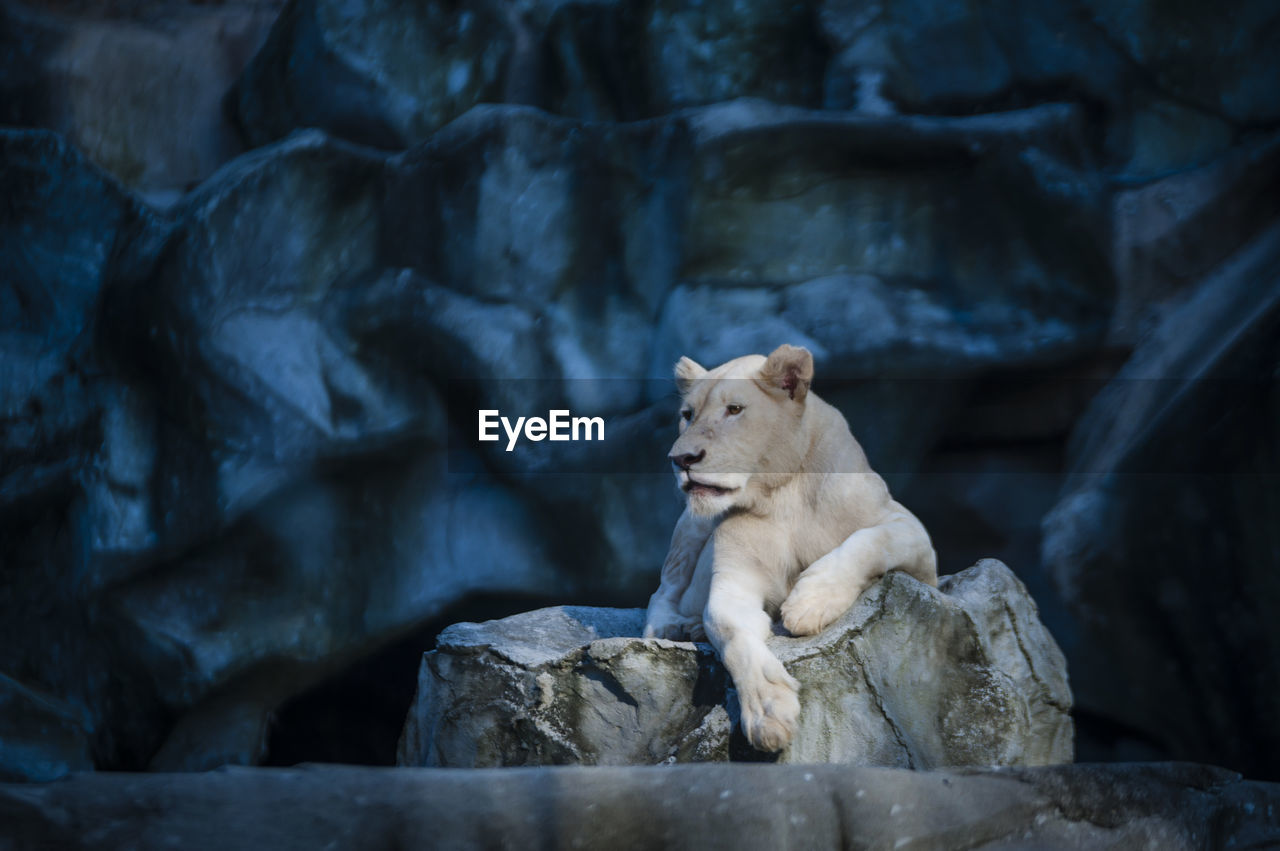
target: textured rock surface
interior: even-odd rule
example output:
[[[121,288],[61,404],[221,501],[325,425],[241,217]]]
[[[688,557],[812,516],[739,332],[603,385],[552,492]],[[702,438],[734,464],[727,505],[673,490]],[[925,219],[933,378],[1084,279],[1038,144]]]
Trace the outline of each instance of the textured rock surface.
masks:
[[[215,4],[186,3],[136,4],[132,14],[110,15],[112,3],[94,4],[75,17],[53,14],[14,0],[3,0],[0,8],[0,124],[46,127],[61,132],[95,162],[125,184],[165,201],[173,200],[244,149],[223,112],[221,98],[262,43],[278,8],[279,0],[232,0]]]
[[[103,288],[112,275],[112,261],[134,222],[144,216],[138,205],[64,140],[54,134],[35,131],[13,131],[0,134],[0,157],[5,163],[0,185],[5,204],[0,209],[0,248],[7,269],[0,285],[0,329],[4,342],[0,403],[5,427],[0,432],[0,499],[8,503],[35,499],[41,492],[62,486],[92,449],[91,424],[97,412],[89,377],[97,305]]]
[[[1044,560],[1079,621],[1079,654],[1099,661],[1077,672],[1080,706],[1144,734],[1157,749],[1176,741],[1191,755],[1216,753],[1252,770],[1264,771],[1265,754],[1280,746],[1275,728],[1241,721],[1280,711],[1280,640],[1272,617],[1276,579],[1272,560],[1280,548],[1280,467],[1275,450],[1280,408],[1276,376],[1280,360],[1280,231],[1274,226],[1256,238],[1211,281],[1169,314],[1094,402],[1075,429],[1070,457],[1072,474],[1060,502],[1044,517]]]
[[[127,489],[131,479],[129,468],[98,461],[116,385],[98,350],[98,305],[130,243],[150,225],[152,216],[59,136],[41,131],[0,132],[0,252],[6,269],[0,280],[0,564],[0,668],[5,686],[0,706],[0,775],[45,778],[111,752],[110,734],[89,742],[108,691],[132,706],[132,717],[144,725],[151,723],[150,708],[127,675],[113,683],[85,672],[107,669],[111,640],[87,634],[97,612],[85,602],[95,581],[85,555],[94,534],[93,517],[112,513],[111,481]],[[124,503],[117,521],[123,529],[139,525]]]
[[[895,572],[873,588],[839,621],[812,639],[773,636],[770,647],[801,684],[801,711],[796,738],[778,760],[785,763],[844,763],[926,768],[962,765],[1036,765],[1072,761],[1071,696],[1063,657],[1019,582],[1003,563],[989,559],[944,580],[936,590]],[[401,765],[457,767],[564,764],[642,764],[760,759],[742,740],[732,741],[726,675],[709,645],[635,638],[643,628],[644,610],[559,607],[480,624],[458,624],[441,633],[437,650],[424,655],[417,700],[407,719],[398,758]]]
[[[496,2],[456,6],[442,3],[406,3],[388,0],[355,5],[337,0],[293,0],[282,11],[263,50],[252,61],[230,96],[230,104],[247,142],[253,147],[281,138],[300,127],[320,127],[351,140],[381,147],[404,147],[425,140],[430,134],[477,103],[502,100],[503,82],[520,36],[511,28],[518,13],[505,14]]]
[[[1017,11],[1003,0],[956,0],[925,4],[912,0],[894,0],[874,4],[853,0],[834,0],[820,4],[823,31],[834,47],[826,81],[828,105],[850,107],[870,97],[906,111],[958,112],[1035,102],[1046,96],[1106,104],[1106,156],[1133,174],[1150,174],[1194,164],[1229,146],[1237,130],[1280,118],[1280,98],[1262,82],[1279,72],[1275,6],[1264,2],[1236,2],[1223,16],[1193,7],[1175,8],[1153,2],[1048,2]]]
[[[7,494],[13,553],[36,567],[6,589],[7,673],[88,714],[97,765],[193,767],[261,759],[270,715],[287,698],[472,594],[645,594],[679,506],[659,465],[668,440],[665,372],[677,348],[712,360],[726,351],[808,339],[831,375],[870,376],[898,355],[904,369],[969,376],[998,364],[1057,362],[1089,349],[1105,332],[1110,289],[1104,259],[1087,237],[1054,239],[1029,223],[1048,218],[1088,223],[1101,198],[1087,179],[1058,181],[1083,163],[1070,108],[1047,108],[988,120],[840,117],[746,101],[686,112],[661,121],[619,125],[572,122],[525,107],[480,107],[404,155],[389,156],[309,131],[235,160],[161,219],[46,134],[7,132],[14,270],[6,363],[44,363],[8,373]],[[613,417],[605,445],[555,454],[513,453],[472,442],[475,404],[451,399],[459,375],[481,380],[470,391],[504,409],[535,410],[560,405]],[[725,338],[703,318],[749,315],[786,289],[778,323]],[[834,163],[809,162],[816,145],[893,165],[883,177],[849,178]],[[873,397],[881,434],[896,435],[921,396],[899,391]],[[830,209],[917,210],[882,252],[876,223],[829,213]],[[972,251],[946,234],[972,220],[1000,230],[1001,257]],[[894,461],[908,468],[932,439],[943,414],[919,421]],[[72,210],[85,235],[51,261],[54,242],[68,234],[40,217]],[[786,239],[776,224],[795,214],[813,219],[812,234]],[[876,334],[851,339],[839,327],[878,316]],[[44,618],[42,609],[89,612],[85,622]],[[956,274],[911,265],[910,256],[934,256]],[[1029,170],[1015,152],[1030,143],[1045,153]],[[955,194],[930,202],[929,174]],[[773,161],[786,164],[773,185],[759,177]],[[1008,286],[995,295],[982,282],[1007,273]]]
[[[960,114],[1069,99],[1101,105],[1099,128],[1108,160],[1132,173],[1149,175],[1202,162],[1229,147],[1239,131],[1280,121],[1280,100],[1269,83],[1279,71],[1275,8],[1264,2],[1242,0],[1223,16],[1136,0],[1117,4],[1048,2],[1028,12],[1000,0],[952,0],[945,2],[830,0],[785,5],[709,2],[690,8],[657,0],[547,0],[508,8],[484,3],[459,12],[443,4],[376,3],[357,18],[337,0],[294,0],[262,51],[237,86],[236,108],[247,138],[255,145],[276,139],[299,127],[316,126],[347,138],[387,146],[413,145],[478,102],[528,103],[577,117],[625,121],[663,114],[679,108],[754,96],[785,104],[880,113],[893,111]]]
[[[690,9],[674,2],[531,2],[507,6],[486,2],[456,8],[444,3],[377,2],[356,7],[338,0],[294,0],[286,6],[268,40],[234,88],[229,101],[247,142],[257,146],[283,137],[299,127],[317,127],[345,138],[381,147],[401,148],[417,144],[479,103],[526,103],[578,118],[628,121],[667,114],[681,108],[753,96],[806,107],[821,107],[824,50],[809,6],[709,2]]]
[[[1224,760],[1280,778],[1280,744],[1246,731],[1270,728],[1274,642],[1257,614],[1274,605],[1276,467],[1268,444],[1276,357],[1264,344],[1275,282],[1251,246],[1279,220],[1275,4],[1243,0],[1208,10],[1136,0],[1040,3],[819,0],[796,4],[606,0],[465,4],[299,0],[289,5],[250,70],[241,73],[279,0],[0,0],[0,123],[56,128],[63,136],[3,130],[0,217],[0,669],[25,697],[0,712],[4,741],[79,766],[81,735],[97,767],[200,766],[263,759],[274,735],[317,745],[293,758],[335,759],[375,728],[390,758],[419,654],[441,624],[566,601],[634,606],[651,590],[678,507],[662,459],[672,436],[669,361],[685,352],[706,362],[797,341],[816,351],[822,395],[840,405],[876,467],[932,530],[946,573],[990,552],[1016,565],[1077,672],[1097,672],[1076,731],[1100,753]],[[1138,346],[1144,378],[1194,378],[1200,366],[1228,363],[1253,383],[1188,382],[1185,392],[1133,393],[1131,413],[1153,428],[1086,418],[1079,446],[1144,446],[1123,463],[1064,447],[1086,403]],[[477,403],[530,415],[558,405],[609,418],[608,441],[585,446],[473,444]],[[1119,495],[1127,468],[1168,475],[1224,428],[1221,455],[1148,499]],[[1054,515],[1045,552],[1070,606],[1040,564],[1041,524],[1071,465],[1117,479],[1070,482],[1064,495],[1110,493],[1121,505],[1071,498]],[[1205,564],[1232,577],[1199,593]],[[268,144],[207,175],[247,141]],[[387,682],[400,696],[369,698],[368,681]],[[333,694],[350,709],[352,721],[334,721]],[[1124,406],[1128,378],[1104,404]]]
[[[1207,277],[1280,218],[1280,139],[1271,134],[1239,147],[1209,165],[1117,193],[1114,202],[1114,257],[1118,289],[1110,339],[1132,345],[1151,335],[1166,315],[1200,290],[1217,286]]]
[[[295,769],[234,769],[186,776],[87,774],[44,786],[0,785],[0,847],[128,848],[176,845],[193,850],[233,847],[391,849],[427,843],[433,848],[520,847],[659,849],[913,848],[934,851],[958,848],[1136,849],[1269,848],[1280,834],[1280,786],[1243,780],[1231,772],[1199,765],[1166,763],[1145,765],[1080,765],[1014,769],[922,772],[870,767],[713,765],[630,768],[586,767],[468,771],[311,766]]]
[[[5,676],[0,675],[0,780],[48,781],[64,776],[71,771],[91,770],[93,766],[89,745],[88,719],[78,715],[73,708],[46,695],[40,694]]]

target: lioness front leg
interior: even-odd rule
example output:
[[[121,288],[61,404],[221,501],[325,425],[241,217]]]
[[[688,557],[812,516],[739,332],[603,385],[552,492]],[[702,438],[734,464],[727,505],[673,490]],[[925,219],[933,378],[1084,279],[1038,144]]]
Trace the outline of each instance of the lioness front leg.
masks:
[[[890,570],[901,568],[926,584],[936,585],[936,557],[925,529],[916,518],[904,510],[892,513],[883,523],[856,531],[837,547],[803,571],[781,608],[783,624],[793,636],[815,635],[842,616],[871,584]]]
[[[668,553],[663,565],[659,587],[650,598],[643,635],[647,638],[665,638],[675,640],[690,639],[697,640],[703,637],[702,612],[685,613],[679,612],[679,603],[691,583],[700,556],[710,537],[715,521],[696,516],[686,508],[676,525]]]
[[[764,610],[764,596],[739,577],[717,571],[713,576],[704,622],[708,637],[717,650],[737,689],[741,712],[741,728],[754,748],[769,752],[783,750],[794,736],[799,713],[798,683],[766,646],[765,641],[771,630],[771,618]]]

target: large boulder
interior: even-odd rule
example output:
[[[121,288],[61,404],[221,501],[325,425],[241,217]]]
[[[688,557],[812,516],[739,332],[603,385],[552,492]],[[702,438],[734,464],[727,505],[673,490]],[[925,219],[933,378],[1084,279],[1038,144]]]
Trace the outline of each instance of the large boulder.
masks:
[[[1071,695],[1061,652],[1037,618],[1034,604],[1006,565],[987,559],[959,574],[943,578],[937,591],[901,573],[890,573],[838,621],[818,636],[800,639],[775,634],[769,645],[801,685],[801,714],[796,738],[778,760],[797,763],[833,762],[923,768],[956,765],[1039,765],[1072,760]],[[641,639],[644,611],[560,606],[482,624],[458,624],[441,633],[437,649],[423,656],[417,700],[406,721],[398,760],[401,765],[470,767],[557,764],[644,764],[761,759],[734,732],[732,686],[709,645]]]

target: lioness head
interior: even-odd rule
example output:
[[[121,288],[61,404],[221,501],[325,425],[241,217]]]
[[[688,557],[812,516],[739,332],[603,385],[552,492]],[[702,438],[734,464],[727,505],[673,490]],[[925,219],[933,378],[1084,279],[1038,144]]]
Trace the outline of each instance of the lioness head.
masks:
[[[680,435],[668,454],[681,489],[686,493],[690,510],[701,516],[715,516],[736,507],[747,508],[798,471],[806,447],[801,424],[813,371],[813,360],[809,350],[784,344],[767,357],[753,355],[737,358],[709,371],[685,356],[675,366],[676,382],[682,396]]]

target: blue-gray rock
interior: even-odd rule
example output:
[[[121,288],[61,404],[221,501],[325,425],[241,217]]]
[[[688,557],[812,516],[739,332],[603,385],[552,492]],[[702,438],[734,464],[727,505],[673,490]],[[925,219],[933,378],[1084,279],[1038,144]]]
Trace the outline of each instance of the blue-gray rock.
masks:
[[[311,765],[293,769],[238,769],[189,775],[80,775],[57,785],[0,787],[0,815],[15,846],[112,849],[171,844],[199,851],[229,847],[393,849],[421,843],[441,850],[529,846],[637,849],[700,849],[725,846],[753,851],[842,847],[948,849],[961,846],[1088,850],[1105,847],[1182,849],[1220,843],[1222,847],[1268,847],[1280,831],[1280,787],[1200,764],[1163,763],[1143,765],[1087,765],[921,772],[884,768],[829,766],[689,765],[641,768],[560,768],[460,771]]]
[[[778,635],[770,639],[771,649],[801,684],[801,712],[795,739],[778,758],[782,763],[840,763],[925,768],[962,765],[1038,765],[1072,761],[1073,733],[1065,661],[1020,582],[1001,562],[987,559],[931,588],[895,572],[867,592],[847,614],[817,637],[799,639]],[[457,767],[568,764],[609,765],[759,759],[733,729],[731,684],[709,645],[637,638],[643,627],[644,611],[560,606],[480,624],[457,624],[441,634],[436,650],[423,656],[417,699],[406,720],[398,758],[399,765]]]
[[[1277,602],[1274,559],[1280,548],[1280,530],[1275,521],[1280,500],[1280,468],[1274,448],[1280,413],[1277,367],[1280,363],[1280,229],[1273,223],[1172,308],[1080,419],[1071,438],[1068,477],[1059,502],[1044,518],[1043,560],[1077,622],[1077,637],[1063,644],[1074,663],[1079,706],[1125,733],[1137,753],[1210,755],[1250,771],[1270,771],[1280,750],[1280,734],[1263,720],[1280,710],[1280,641],[1272,619]]]
[[[104,701],[133,702],[133,716],[143,727],[154,721],[153,708],[127,672],[114,684],[94,672],[111,668],[113,642],[89,637],[84,626],[99,614],[87,601],[94,583],[92,552],[99,541],[115,542],[111,528],[98,524],[105,504],[128,487],[112,481],[113,468],[98,465],[99,448],[111,439],[112,365],[99,349],[101,304],[113,278],[130,268],[131,247],[154,222],[139,204],[59,136],[44,131],[0,130],[0,254],[6,267],[0,282],[0,534],[5,579],[0,585],[0,674],[7,686],[0,707],[0,773],[43,778],[88,765],[89,756],[113,752],[112,742],[91,736]]]
[[[1270,83],[1280,72],[1275,5],[1244,0],[1223,8],[1174,7],[1150,2],[1048,2],[1029,8],[1002,0],[950,0],[940,3],[905,0],[871,3],[860,0],[826,0],[817,5],[822,31],[833,51],[826,73],[826,106],[876,111],[959,113],[994,110],[1055,99],[1104,104],[1108,114],[1096,116],[1107,159],[1130,174],[1152,176],[1206,162],[1230,147],[1240,129],[1273,124],[1280,116],[1280,98]]]
[[[1116,4],[1051,2],[1029,10],[1005,0],[952,0],[948,2],[828,0],[790,4],[708,2],[693,8],[652,0],[549,0],[504,6],[482,2],[458,11],[441,3],[382,2],[360,7],[360,15],[338,0],[296,0],[287,6],[266,45],[238,83],[230,101],[250,145],[265,144],[301,127],[319,127],[345,138],[386,147],[408,147],[481,102],[527,103],[579,118],[617,121],[662,116],[683,108],[753,96],[786,105],[882,113],[970,114],[1063,100],[1100,105],[1089,122],[1108,163],[1133,175],[1152,176],[1206,162],[1231,147],[1239,132],[1280,121],[1280,101],[1271,82],[1279,71],[1275,10],[1266,2],[1240,0],[1227,10],[1166,9],[1138,0]]]
[[[662,462],[672,431],[666,359],[682,352],[714,360],[701,305],[783,299],[778,323],[801,328],[829,369],[903,358],[922,369],[1050,362],[1073,356],[1101,333],[1111,284],[1087,240],[1052,240],[982,206],[1006,231],[1006,250],[1027,261],[1001,296],[978,284],[1001,266],[944,235],[961,220],[941,207],[939,224],[904,231],[902,246],[873,229],[850,231],[874,260],[862,278],[823,204],[854,205],[870,186],[886,210],[902,209],[937,168],[964,187],[995,185],[1010,206],[1092,228],[1097,185],[1077,176],[1087,160],[1073,138],[1077,112],[1059,106],[987,119],[866,119],[742,101],[624,125],[574,121],[518,105],[477,107],[407,153],[391,155],[308,130],[229,163],[161,219],[47,134],[9,133],[6,254],[16,259],[11,315],[32,329],[8,336],[4,390],[10,396],[3,523],[22,532],[16,557],[42,566],[6,589],[8,674],[40,669],[45,679],[28,683],[88,713],[96,765],[194,767],[261,759],[267,720],[283,701],[473,594],[644,596],[680,506]],[[530,415],[555,405],[609,418],[608,440],[556,453],[513,453],[474,442],[476,393]],[[834,162],[803,165],[816,146],[887,169],[872,183],[849,182]],[[833,319],[856,324],[869,310],[901,314],[892,334],[860,339],[841,334]],[[889,435],[919,402],[893,392],[868,409]],[[816,218],[812,240],[794,240],[770,225],[788,203]],[[926,449],[948,408],[932,395],[939,416],[899,453],[904,470]],[[899,278],[901,259],[914,253],[968,271],[954,279],[923,268]],[[964,315],[1028,318],[1015,328],[959,320]],[[1045,292],[1059,294],[1052,311],[1033,307]],[[762,245],[783,259],[762,264]]]
[[[279,0],[261,2],[82,4],[34,4],[6,0],[0,3],[0,124],[44,128],[60,132],[92,161],[127,186],[160,203],[170,203],[244,149],[221,105],[226,90],[259,48],[278,10]]]
[[[8,781],[49,781],[63,777],[74,771],[92,770],[93,764],[90,749],[90,721],[87,714],[49,696],[35,691],[0,673],[0,779]]]
[[[228,105],[248,145],[259,146],[282,138],[299,128],[315,127],[357,142],[385,148],[403,148],[425,140],[436,130],[478,103],[503,99],[504,81],[521,38],[529,38],[517,29],[520,12],[489,1],[456,7],[444,3],[391,0],[355,4],[334,0],[293,0],[284,7],[264,45],[228,96]]]

